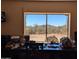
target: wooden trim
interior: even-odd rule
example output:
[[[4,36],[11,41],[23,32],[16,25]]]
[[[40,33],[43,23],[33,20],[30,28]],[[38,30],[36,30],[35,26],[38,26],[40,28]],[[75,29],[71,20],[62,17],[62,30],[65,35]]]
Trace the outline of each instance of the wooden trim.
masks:
[[[76,0],[1,0],[4,1],[16,1],[20,2],[18,1],[23,2],[67,2],[65,1],[69,2],[78,1]]]

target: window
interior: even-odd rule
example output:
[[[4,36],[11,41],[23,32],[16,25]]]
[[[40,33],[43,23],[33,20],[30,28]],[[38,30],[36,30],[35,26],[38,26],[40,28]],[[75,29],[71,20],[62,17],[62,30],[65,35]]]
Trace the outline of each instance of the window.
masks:
[[[56,42],[60,42],[60,38],[64,37],[68,37],[66,36],[70,37],[70,27],[69,23],[71,22],[69,20],[70,16],[69,18],[70,13],[37,13],[31,12],[29,13],[25,12],[24,15],[24,35],[29,35],[30,36],[30,40],[33,41],[37,42],[38,43],[43,43],[48,42],[46,43],[51,42],[52,42],[53,37],[54,38],[56,38],[58,39],[54,41]]]
[[[46,35],[46,15],[44,14],[26,14],[24,15],[25,17],[25,22],[24,35],[29,35],[30,36],[30,40],[33,41],[40,42],[44,42],[46,38],[45,33]]]

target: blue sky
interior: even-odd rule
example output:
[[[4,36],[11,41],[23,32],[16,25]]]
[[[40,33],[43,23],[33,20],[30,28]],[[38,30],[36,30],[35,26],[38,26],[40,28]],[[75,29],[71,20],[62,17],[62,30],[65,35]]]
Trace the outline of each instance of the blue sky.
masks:
[[[27,27],[28,26],[34,26],[36,24],[41,25],[45,25],[46,23],[46,15],[44,14],[29,14],[25,15],[26,17],[25,18]],[[50,25],[59,26],[65,25],[67,22],[68,17],[64,15],[51,14],[50,16],[48,13],[47,17],[49,26]]]

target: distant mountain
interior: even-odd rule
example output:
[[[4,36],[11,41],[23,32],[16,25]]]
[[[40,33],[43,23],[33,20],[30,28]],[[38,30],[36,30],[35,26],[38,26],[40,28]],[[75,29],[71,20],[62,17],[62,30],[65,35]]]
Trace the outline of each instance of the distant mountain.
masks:
[[[47,25],[47,33],[52,34],[50,33],[55,33],[66,34],[67,32],[67,26],[66,25],[60,26]],[[28,33],[33,34],[37,33],[38,35],[38,33],[41,34],[45,34],[46,32],[46,25],[37,25],[33,26],[27,26],[26,29]]]

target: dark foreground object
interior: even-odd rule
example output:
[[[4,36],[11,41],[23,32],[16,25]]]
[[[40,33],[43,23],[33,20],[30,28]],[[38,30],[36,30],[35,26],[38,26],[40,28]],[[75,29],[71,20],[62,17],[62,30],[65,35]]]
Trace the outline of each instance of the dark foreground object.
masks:
[[[3,59],[7,58],[12,59],[77,59],[77,51],[75,50],[69,49],[71,50],[50,50],[52,51],[46,50],[32,50],[20,49],[16,49],[12,50],[8,49],[2,49],[1,52],[1,56]]]

